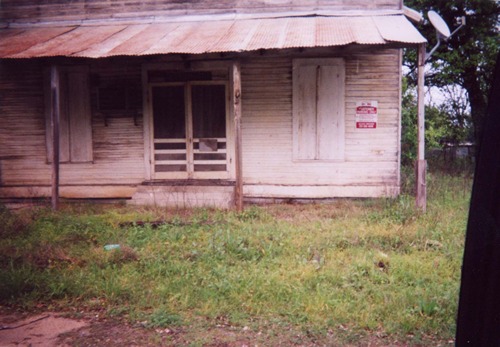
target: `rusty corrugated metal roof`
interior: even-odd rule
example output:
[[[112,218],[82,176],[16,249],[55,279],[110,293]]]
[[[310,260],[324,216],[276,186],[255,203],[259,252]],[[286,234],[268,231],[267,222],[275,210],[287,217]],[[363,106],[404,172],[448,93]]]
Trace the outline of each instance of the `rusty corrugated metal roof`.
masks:
[[[98,58],[122,55],[143,55],[176,53],[189,54],[197,54],[217,52],[239,52],[263,49],[276,49],[338,46],[352,44],[378,44],[397,43],[403,45],[425,43],[425,39],[403,15],[329,17],[323,16],[272,18],[186,22],[155,23],[147,24],[81,25],[46,27],[14,28],[0,29],[0,58],[24,58],[60,56]]]

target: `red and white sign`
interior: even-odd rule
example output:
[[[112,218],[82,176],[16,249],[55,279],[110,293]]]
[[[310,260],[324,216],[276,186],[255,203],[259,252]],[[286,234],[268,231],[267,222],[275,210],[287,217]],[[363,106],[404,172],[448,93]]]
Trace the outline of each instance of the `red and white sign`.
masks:
[[[373,129],[377,127],[378,111],[378,101],[362,101],[360,102],[356,102],[356,128],[363,129]]]

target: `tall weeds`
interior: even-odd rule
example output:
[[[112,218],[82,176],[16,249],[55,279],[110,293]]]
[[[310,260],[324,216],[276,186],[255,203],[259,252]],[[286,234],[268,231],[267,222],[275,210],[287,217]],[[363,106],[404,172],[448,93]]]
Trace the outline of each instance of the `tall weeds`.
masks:
[[[4,226],[0,243],[0,303],[30,308],[42,303],[63,309],[70,306],[136,321],[146,321],[148,326],[191,326],[200,322],[224,320],[228,324],[249,326],[262,330],[267,325],[290,326],[323,334],[333,330],[346,341],[363,335],[382,334],[390,339],[411,343],[445,341],[454,337],[454,318],[456,314],[461,261],[471,179],[465,175],[439,174],[431,171],[428,176],[428,211],[424,215],[415,210],[413,199],[406,190],[396,199],[340,200],[328,204],[251,206],[241,213],[203,209],[195,210],[133,209],[122,206],[110,206],[99,210],[89,205],[69,205],[56,214],[46,209],[26,210],[16,214],[0,207],[0,223]],[[121,248],[105,251],[104,245],[118,244]]]

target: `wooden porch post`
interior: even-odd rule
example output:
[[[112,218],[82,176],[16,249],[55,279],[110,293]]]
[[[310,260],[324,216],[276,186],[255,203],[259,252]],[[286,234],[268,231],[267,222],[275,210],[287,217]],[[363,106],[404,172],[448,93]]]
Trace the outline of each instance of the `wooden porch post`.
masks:
[[[51,182],[52,186],[52,191],[51,202],[53,210],[57,210],[59,203],[59,149],[60,115],[60,94],[59,71],[56,65],[51,66],[51,122],[52,144],[53,151],[52,152],[52,178]]]
[[[425,158],[425,106],[424,95],[425,73],[426,44],[420,44],[418,50],[418,128],[418,148],[416,168],[416,206],[424,212],[426,211],[426,170],[427,164]]]
[[[233,101],[234,123],[235,151],[235,190],[234,192],[235,204],[237,211],[243,211],[243,187],[242,164],[242,152],[241,129],[241,67],[240,62],[236,61],[232,65],[233,79]]]

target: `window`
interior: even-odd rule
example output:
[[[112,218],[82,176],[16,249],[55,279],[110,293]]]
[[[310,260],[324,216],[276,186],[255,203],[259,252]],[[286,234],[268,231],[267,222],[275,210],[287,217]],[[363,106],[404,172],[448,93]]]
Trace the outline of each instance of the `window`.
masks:
[[[343,59],[331,58],[329,59],[296,59],[293,63],[293,151],[295,160],[344,160],[345,127],[344,104],[345,66]]]
[[[134,113],[141,112],[142,108],[142,94],[140,80],[114,79],[113,80],[107,81],[98,87],[97,92],[98,90],[98,111],[102,112],[117,113],[125,113],[129,112]]]
[[[75,163],[92,161],[92,138],[91,115],[90,96],[89,77],[88,68],[84,67],[63,67],[59,69],[60,89],[60,162],[68,162]],[[51,115],[50,90],[50,74],[47,72],[45,85],[46,115],[46,123],[47,155],[49,163],[52,159],[52,136],[50,119]]]

